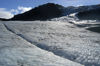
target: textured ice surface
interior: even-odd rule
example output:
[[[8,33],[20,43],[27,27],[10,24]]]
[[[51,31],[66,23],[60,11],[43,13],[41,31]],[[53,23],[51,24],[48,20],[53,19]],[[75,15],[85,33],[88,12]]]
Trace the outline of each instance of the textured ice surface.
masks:
[[[14,24],[12,24],[9,24],[9,26],[8,25],[6,26],[6,25],[2,24],[5,22],[0,22],[0,66],[77,66],[75,65],[79,66],[83,66],[81,64],[77,63],[61,57],[56,55],[51,52],[49,52],[40,48],[36,46],[35,46],[34,42],[32,45],[31,43],[27,41],[23,38],[16,34],[14,34],[10,29],[9,30],[10,26],[11,25],[13,25],[12,28],[14,25],[15,23],[16,23],[16,24],[13,30],[18,31],[20,32],[17,33],[19,33],[24,30],[22,29],[24,29],[26,33],[27,29],[29,31],[27,27],[25,30],[24,25],[24,23],[20,29],[21,29],[23,30],[19,31],[20,30],[16,28],[18,27],[17,25],[19,24],[20,27],[22,25],[14,21]],[[10,23],[10,22],[7,22],[7,24]],[[8,28],[6,27],[8,26],[9,27],[9,28]]]
[[[85,22],[86,24],[90,23],[85,21],[82,25],[82,21],[78,21],[78,23],[74,20],[70,18],[67,18],[68,21],[43,21],[45,22],[41,21],[23,22],[19,21],[15,22],[4,22],[4,23],[9,30],[21,37],[27,41],[40,48],[47,51],[53,52],[54,54],[69,60],[83,64],[87,66],[100,66],[100,34],[98,33],[93,32],[89,31],[84,28],[78,27],[84,25]],[[71,23],[72,22],[74,23]]]

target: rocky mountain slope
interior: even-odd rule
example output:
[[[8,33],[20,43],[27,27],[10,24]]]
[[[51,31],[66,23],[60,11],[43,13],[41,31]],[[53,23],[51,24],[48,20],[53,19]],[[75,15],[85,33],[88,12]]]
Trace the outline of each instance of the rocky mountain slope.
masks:
[[[33,9],[22,14],[15,15],[11,20],[25,20],[29,21],[36,20],[45,20],[57,17],[61,17],[63,12],[63,9],[64,7],[60,5],[51,3],[46,3],[48,4],[41,5]]]
[[[72,6],[66,7],[64,12],[66,16],[67,15],[74,13],[82,12],[90,10],[96,9],[100,8],[100,7],[99,3],[98,5],[95,5],[83,6],[76,7]]]
[[[84,20],[100,20],[100,8],[96,8],[98,9],[87,10],[87,11],[80,12],[76,15],[79,19]]]

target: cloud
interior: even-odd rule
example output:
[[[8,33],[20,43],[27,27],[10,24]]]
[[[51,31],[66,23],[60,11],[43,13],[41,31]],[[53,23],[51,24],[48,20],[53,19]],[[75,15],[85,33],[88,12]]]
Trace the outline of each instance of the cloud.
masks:
[[[16,9],[11,9],[10,12],[14,14],[18,14],[20,12]]]
[[[10,12],[16,15],[16,14],[23,13],[32,9],[32,7],[28,7],[18,6],[18,8],[16,9],[11,9]]]
[[[81,6],[85,6],[83,4],[80,4],[76,5],[77,7]]]
[[[4,18],[8,19],[14,16],[12,13],[8,11],[4,8],[0,8],[0,18]]]
[[[31,8],[32,10],[32,7],[28,7],[18,6],[17,9],[12,9],[8,11],[4,8],[0,8],[0,18],[4,18],[8,19],[13,17],[15,15],[21,13],[23,13],[30,10]]]
[[[23,13],[32,9],[32,7],[28,7],[18,6],[18,10],[22,13]]]

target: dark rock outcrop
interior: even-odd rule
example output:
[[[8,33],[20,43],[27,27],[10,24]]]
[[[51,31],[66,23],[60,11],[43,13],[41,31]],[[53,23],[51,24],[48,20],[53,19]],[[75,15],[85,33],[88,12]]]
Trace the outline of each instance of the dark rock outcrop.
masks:
[[[10,19],[0,18],[0,21],[8,21]]]
[[[98,27],[92,27],[86,29],[94,32],[100,33],[100,26],[96,26]]]

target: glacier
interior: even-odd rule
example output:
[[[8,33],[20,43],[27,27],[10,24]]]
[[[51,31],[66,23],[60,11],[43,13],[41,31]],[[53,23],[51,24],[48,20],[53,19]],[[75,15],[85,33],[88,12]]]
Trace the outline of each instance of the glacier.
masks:
[[[82,21],[75,18],[71,18],[71,17],[66,16],[64,17],[52,19],[51,21],[0,21],[0,59],[0,66],[85,66],[100,66],[100,34],[98,33],[87,30],[87,28],[95,26],[98,26],[94,24],[100,24],[100,22],[98,21],[88,20],[84,20]]]

